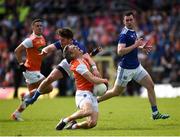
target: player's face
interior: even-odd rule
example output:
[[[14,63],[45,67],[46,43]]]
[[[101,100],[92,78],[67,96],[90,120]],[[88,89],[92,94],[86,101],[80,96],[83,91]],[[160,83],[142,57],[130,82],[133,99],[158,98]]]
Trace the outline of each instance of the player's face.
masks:
[[[35,22],[33,26],[32,27],[33,30],[36,35],[41,35],[43,32],[43,26],[42,22]]]
[[[127,28],[132,29],[134,28],[135,21],[133,15],[129,15],[131,16],[125,16],[124,19],[124,23]]]
[[[59,40],[60,40],[63,48],[67,45],[72,44],[72,39],[69,39],[59,36]]]
[[[70,47],[69,48],[71,52],[75,58],[79,56],[83,55],[83,54],[82,50],[78,47],[74,45],[70,45]]]

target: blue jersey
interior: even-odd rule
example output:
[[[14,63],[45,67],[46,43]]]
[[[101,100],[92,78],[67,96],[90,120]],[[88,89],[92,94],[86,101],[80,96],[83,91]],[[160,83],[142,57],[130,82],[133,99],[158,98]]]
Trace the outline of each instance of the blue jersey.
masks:
[[[120,61],[119,64],[122,68],[129,69],[134,69],[138,67],[139,66],[138,55],[138,49],[136,48],[134,49],[130,52],[129,53],[122,56]],[[137,38],[136,32],[133,30],[127,29],[129,28],[124,27],[120,34],[119,39],[118,45],[119,43],[124,44],[127,46],[125,47],[128,47],[134,44]]]
[[[87,53],[87,50],[85,46],[81,44],[76,40],[73,40],[73,44],[79,47],[83,52],[83,54]],[[60,41],[56,41],[58,42],[53,43],[57,49],[63,51],[63,49]]]

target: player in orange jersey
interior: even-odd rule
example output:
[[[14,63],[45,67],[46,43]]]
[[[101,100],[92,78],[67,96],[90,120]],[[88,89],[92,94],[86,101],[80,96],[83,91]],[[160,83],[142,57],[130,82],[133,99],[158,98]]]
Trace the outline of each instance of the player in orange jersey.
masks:
[[[70,124],[65,128],[68,129],[77,129],[82,128],[86,129],[95,127],[97,123],[98,117],[98,103],[96,98],[93,94],[93,90],[94,84],[107,83],[107,79],[104,79],[94,76],[90,69],[91,68],[90,64],[83,58],[83,54],[82,50],[78,47],[74,45],[69,45],[64,48],[63,53],[64,56],[70,64],[70,68],[73,73],[75,78],[76,88],[77,88],[76,93],[75,99],[76,101],[76,106],[80,109],[71,115],[63,119],[57,124],[56,129],[57,130],[61,130],[65,127],[68,122]],[[74,120],[79,119],[84,117],[86,117],[86,121],[85,121],[78,123]]]
[[[40,72],[40,69],[43,57],[43,56],[38,55],[40,54],[42,49],[46,46],[46,42],[45,39],[42,34],[43,34],[43,27],[42,20],[40,19],[35,19],[32,23],[31,25],[33,33],[20,44],[15,50],[15,54],[18,62],[25,78],[29,92],[30,93],[23,94],[22,98],[22,102],[20,105],[11,116],[12,119],[15,120],[20,121],[24,120],[20,117],[20,115],[25,109],[27,107],[24,101],[24,99],[32,96],[31,93],[33,93],[33,90],[36,89],[45,78]],[[45,90],[44,92],[49,92],[52,90],[52,86],[50,85],[48,85]],[[25,62],[23,61],[22,54],[25,50],[26,52],[26,58]]]

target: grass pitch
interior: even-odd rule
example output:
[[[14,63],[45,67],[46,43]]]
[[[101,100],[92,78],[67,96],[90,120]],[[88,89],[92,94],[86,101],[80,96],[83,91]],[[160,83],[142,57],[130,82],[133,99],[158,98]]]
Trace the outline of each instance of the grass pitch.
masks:
[[[52,99],[47,99],[39,100],[33,105],[28,107],[28,108],[22,115],[25,121],[23,122],[16,122],[9,119],[10,115],[15,109],[19,103],[19,99],[7,100],[0,100],[0,136],[180,136],[180,98],[166,99],[158,99],[158,104],[160,112],[165,112],[170,114],[170,119],[164,120],[157,120],[155,121],[151,119],[151,111],[148,99],[144,99],[137,97],[117,97],[106,101],[99,104],[99,117],[98,124],[95,128],[86,130],[68,130],[56,131],[55,127],[58,122],[60,118],[64,117],[73,113],[76,109],[73,97],[68,97],[64,98],[60,98]]]

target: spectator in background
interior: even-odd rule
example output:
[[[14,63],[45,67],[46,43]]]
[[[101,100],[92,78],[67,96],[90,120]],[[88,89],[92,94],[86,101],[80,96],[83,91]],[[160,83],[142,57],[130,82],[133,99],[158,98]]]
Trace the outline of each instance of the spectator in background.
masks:
[[[96,0],[88,1],[77,0],[76,4],[73,4],[68,1],[55,1],[51,0],[47,1],[41,0],[35,1],[31,0],[23,2],[15,0],[10,1],[6,1],[2,2],[2,6],[0,8],[0,25],[1,37],[5,43],[7,43],[8,54],[12,53],[18,43],[26,36],[30,29],[31,18],[35,17],[40,16],[46,20],[42,23],[47,26],[48,30],[44,32],[45,36],[48,38],[46,43],[51,43],[55,41],[54,35],[50,34],[55,30],[60,27],[71,27],[76,33],[74,37],[76,39],[81,43],[84,44],[88,43],[92,41],[97,45],[101,42],[107,44],[102,48],[109,48],[108,51],[112,48],[116,46],[117,41],[117,37],[123,25],[121,21],[122,19],[122,15],[120,11],[124,11],[126,9],[138,9],[138,13],[137,26],[140,35],[146,35],[147,40],[151,34],[154,33],[154,41],[153,46],[155,50],[147,57],[147,61],[144,63],[151,62],[153,63],[144,66],[150,66],[150,73],[153,77],[154,81],[158,83],[165,83],[167,78],[163,74],[163,68],[161,61],[161,57],[164,56],[163,49],[166,44],[168,45],[169,41],[171,42],[171,48],[175,49],[175,56],[177,63],[177,68],[180,68],[180,60],[179,58],[180,52],[177,47],[178,47],[180,33],[179,28],[179,1],[177,0],[172,1],[154,0],[149,2],[153,4],[148,4],[141,0],[125,1],[120,1],[114,0],[102,2]],[[0,65],[0,80],[0,86],[4,80],[5,76],[5,70],[9,67],[5,65],[3,60]],[[174,69],[172,68],[174,73],[178,74],[178,69]],[[18,9],[26,10],[25,14]],[[180,84],[179,78],[176,82]],[[102,22],[107,25],[102,26]],[[70,9],[69,4],[72,4]],[[171,38],[174,33],[173,39]],[[80,5],[84,5],[81,8]],[[11,66],[10,69],[14,69]],[[158,74],[161,77],[157,77]],[[1,46],[2,41],[0,41]],[[162,71],[155,71],[160,70]]]

